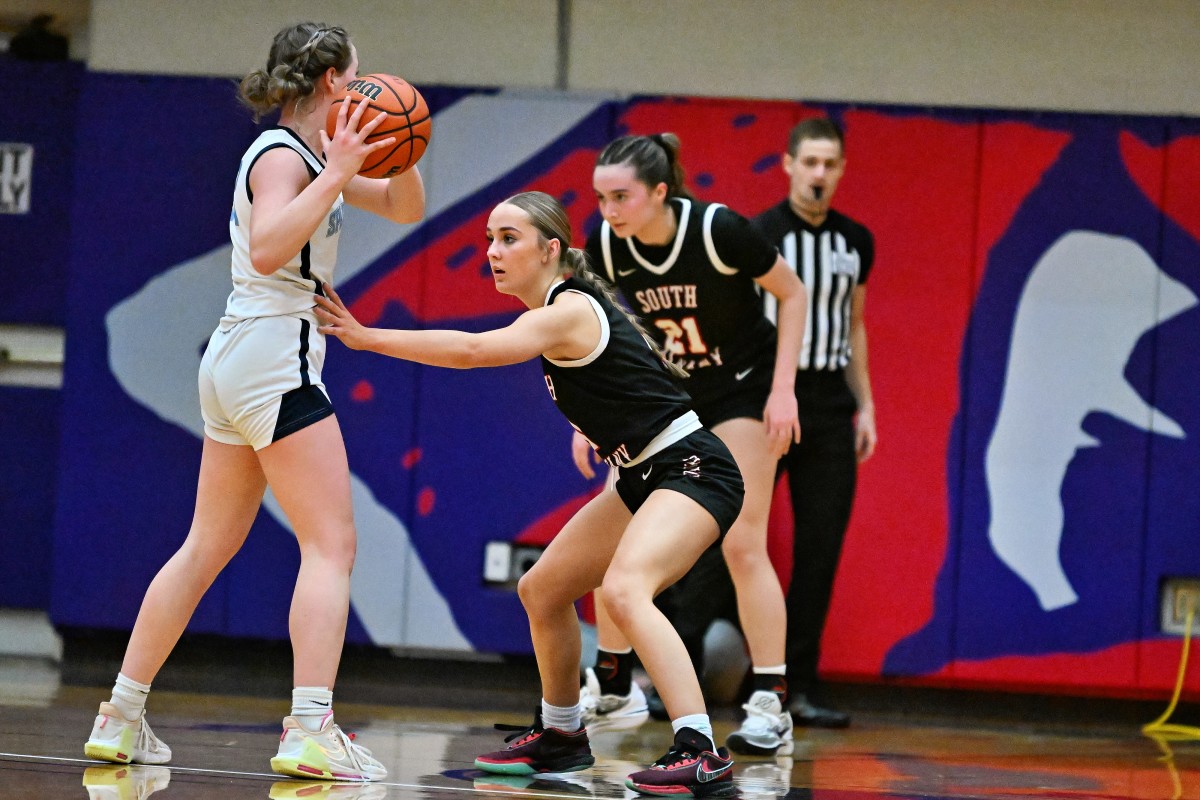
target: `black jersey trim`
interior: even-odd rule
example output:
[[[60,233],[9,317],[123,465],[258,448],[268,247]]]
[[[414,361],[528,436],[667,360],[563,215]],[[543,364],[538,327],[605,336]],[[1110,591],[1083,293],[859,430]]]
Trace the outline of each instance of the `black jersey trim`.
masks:
[[[301,386],[306,387],[311,384],[308,361],[310,325],[309,321],[305,319],[300,320],[301,325],[299,347],[299,355]]]
[[[311,274],[311,241],[306,241],[300,252],[300,276],[306,280],[313,280]],[[320,288],[318,283],[317,288]]]
[[[265,147],[256,154],[248,166],[245,172],[244,177],[245,184],[244,189],[249,202],[253,204],[253,193],[250,187],[249,178],[253,168],[257,162],[263,155],[272,150],[282,148],[290,149],[294,151],[296,150],[288,144],[283,142],[276,142]]]
[[[552,303],[556,296],[556,291],[561,286],[566,283],[566,279],[560,278],[550,285],[547,290],[546,295],[543,301],[543,306],[547,306]]]
[[[248,166],[245,173],[245,192],[249,201],[253,204],[253,194],[250,188],[249,179],[250,174],[258,159],[271,150],[283,147],[293,150],[301,156],[311,180],[315,179],[320,172],[309,159],[313,160],[323,168],[323,162],[294,131],[284,126],[275,125],[271,130],[283,132],[289,136],[292,141],[276,141],[266,146],[256,154]]]
[[[334,410],[329,400],[319,387],[312,385],[292,389],[282,396],[275,429],[273,433],[272,443],[334,414]]]
[[[274,128],[285,132],[307,153],[319,164],[323,165],[323,161],[295,131],[285,126],[278,125]]]

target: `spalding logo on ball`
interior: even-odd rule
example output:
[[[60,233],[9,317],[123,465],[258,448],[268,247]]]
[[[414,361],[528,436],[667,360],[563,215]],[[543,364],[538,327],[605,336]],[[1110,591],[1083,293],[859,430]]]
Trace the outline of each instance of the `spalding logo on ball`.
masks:
[[[329,109],[326,126],[327,133],[332,137],[336,129],[337,117],[343,99],[348,98],[348,114],[353,114],[359,103],[366,102],[368,106],[359,123],[360,127],[381,114],[387,117],[364,141],[370,143],[395,136],[393,145],[368,156],[357,174],[372,178],[389,178],[401,174],[415,164],[424,154],[431,135],[431,117],[426,103],[416,88],[401,78],[385,74],[369,74],[352,81],[334,97],[334,103]]]

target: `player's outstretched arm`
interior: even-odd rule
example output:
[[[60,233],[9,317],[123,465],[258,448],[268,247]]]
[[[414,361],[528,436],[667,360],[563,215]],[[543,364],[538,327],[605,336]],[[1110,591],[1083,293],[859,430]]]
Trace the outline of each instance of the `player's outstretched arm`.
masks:
[[[326,298],[316,294],[314,310],[320,321],[319,332],[338,337],[351,349],[366,350],[427,365],[463,369],[521,363],[548,352],[556,351],[573,340],[580,322],[578,307],[558,304],[529,310],[507,327],[481,333],[471,333],[453,330],[406,330],[371,328],[360,325],[331,286],[324,284]]]

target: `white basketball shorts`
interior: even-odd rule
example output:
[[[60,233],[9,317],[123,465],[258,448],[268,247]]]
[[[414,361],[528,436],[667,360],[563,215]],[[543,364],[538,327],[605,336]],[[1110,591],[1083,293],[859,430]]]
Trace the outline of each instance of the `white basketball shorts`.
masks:
[[[218,442],[235,445],[249,445],[257,451],[284,437],[333,414],[333,408],[320,377],[326,350],[325,335],[318,333],[315,316],[298,314],[246,319],[232,324],[223,323],[211,336],[199,370],[200,403],[206,435]]]

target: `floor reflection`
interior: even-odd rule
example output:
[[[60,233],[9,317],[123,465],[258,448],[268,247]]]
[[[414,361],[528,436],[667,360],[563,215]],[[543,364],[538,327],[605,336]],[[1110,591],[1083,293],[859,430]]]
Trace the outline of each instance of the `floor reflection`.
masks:
[[[51,663],[5,663],[0,659],[0,800],[83,798],[90,800],[179,800],[294,798],[337,800],[446,800],[476,797],[596,798],[629,800],[636,795],[624,787],[625,776],[659,757],[672,737],[667,723],[652,722],[634,730],[601,732],[593,737],[594,769],[559,775],[511,776],[485,774],[473,767],[474,756],[499,747],[503,736],[492,729],[492,722],[527,723],[520,714],[446,708],[441,709],[338,703],[338,719],[389,768],[389,779],[376,785],[282,780],[268,769],[287,702],[283,699],[155,691],[149,714],[157,731],[176,753],[170,767],[103,765],[83,759],[81,750],[103,690],[61,685]],[[1130,800],[1200,800],[1200,741],[1175,736],[1145,737],[1136,728],[1088,727],[1052,733],[1013,726],[933,725],[859,713],[852,728],[842,731],[799,729],[792,759],[741,759],[735,781],[741,800],[882,800],[886,798],[1000,800],[1031,798]],[[738,722],[731,713],[714,717],[719,738],[728,734]]]
[[[89,800],[141,800],[167,788],[170,784],[171,772],[169,768],[160,766],[134,765],[108,765],[88,767],[83,770],[82,784],[86,790]]]

